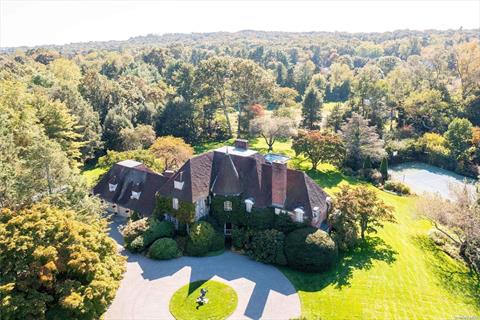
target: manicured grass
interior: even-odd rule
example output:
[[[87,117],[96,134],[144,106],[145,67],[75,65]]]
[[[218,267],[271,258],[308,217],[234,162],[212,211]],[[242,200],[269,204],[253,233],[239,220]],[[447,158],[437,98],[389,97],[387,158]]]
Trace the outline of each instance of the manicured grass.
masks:
[[[225,284],[211,280],[202,280],[188,284],[177,291],[172,297],[170,301],[170,312],[177,320],[210,319],[225,319],[235,311],[238,302],[238,298],[236,292],[232,288]],[[209,300],[207,304],[201,305],[197,304],[196,300],[200,295],[200,288],[206,288],[208,291],[206,295]]]
[[[460,316],[480,316],[480,283],[471,275],[463,264],[452,259],[436,247],[427,236],[431,226],[427,221],[415,218],[415,197],[400,197],[378,190],[380,198],[395,208],[396,224],[389,223],[378,234],[370,235],[367,242],[353,252],[345,254],[338,265],[329,272],[318,274],[307,274],[283,268],[283,272],[292,282],[298,291],[301,299],[303,316],[310,318],[320,317],[326,319],[450,319]],[[332,167],[323,164],[318,172],[308,171],[309,175],[317,181],[327,192],[331,193],[338,189],[338,185],[344,183],[359,184],[355,179],[345,177]]]
[[[344,254],[338,265],[328,272],[319,274],[309,274],[295,271],[288,268],[281,269],[297,289],[301,298],[303,316],[307,318],[338,319],[451,319],[462,316],[480,316],[480,282],[471,275],[463,264],[451,258],[436,247],[428,237],[431,226],[426,220],[418,219],[415,214],[416,197],[401,197],[376,189],[383,200],[395,208],[396,224],[389,223],[376,234],[369,235],[368,241],[353,252]],[[333,194],[341,184],[366,184],[351,177],[345,176],[334,167],[327,164],[321,164],[317,170],[312,170],[309,161],[301,157],[295,157],[289,141],[275,143],[273,151],[293,157],[288,165],[304,170],[329,193]],[[251,147],[262,152],[266,152],[267,145],[259,139],[250,141]]]
[[[96,168],[85,170],[82,171],[82,175],[86,180],[88,185],[92,187],[94,186],[100,177],[102,175],[107,172],[109,168],[103,167],[96,167]]]

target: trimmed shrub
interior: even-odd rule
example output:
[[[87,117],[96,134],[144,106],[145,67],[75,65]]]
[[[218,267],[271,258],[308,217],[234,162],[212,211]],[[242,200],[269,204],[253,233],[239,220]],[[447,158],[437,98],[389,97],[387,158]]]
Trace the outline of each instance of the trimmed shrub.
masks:
[[[218,232],[223,232],[224,230],[223,224],[220,224],[216,218],[214,216],[210,215],[206,215],[199,219],[201,220],[198,221],[203,221],[207,222],[212,225],[213,228]]]
[[[386,181],[384,185],[384,189],[395,192],[399,194],[406,195],[410,194],[411,192],[410,188],[406,185],[400,182],[394,181]]]
[[[174,240],[176,241],[177,245],[177,246],[179,250],[182,254],[185,252],[188,239],[184,236],[177,236]]]
[[[272,208],[253,208],[251,213],[244,213],[247,217],[247,226],[252,229],[259,230],[264,230],[273,228],[275,220],[275,216],[274,212]]]
[[[155,241],[150,247],[148,253],[148,257],[153,259],[164,260],[172,259],[177,257],[179,253],[179,249],[175,240],[168,238],[162,238]]]
[[[284,245],[285,235],[281,232],[274,229],[270,229],[256,232],[253,236],[251,248],[246,252],[249,256],[257,261],[273,264],[286,264],[286,259],[284,253]]]
[[[143,234],[145,248],[151,244],[156,240],[160,238],[169,237],[173,237],[175,228],[172,222],[164,221],[160,222],[154,219],[150,219],[150,225],[148,230]]]
[[[128,244],[127,249],[133,253],[137,253],[143,251],[145,248],[144,239],[143,235],[139,235],[141,236],[136,237],[132,242]]]
[[[216,251],[223,250],[225,247],[225,238],[223,234],[218,232],[216,232],[212,240],[210,248],[210,251]]]
[[[337,259],[338,255],[338,251],[334,242],[327,233],[321,230],[309,227],[309,228],[298,229],[288,234],[285,240],[285,252],[288,264],[291,267],[298,270],[312,272],[318,272],[325,271],[331,268]]]
[[[274,229],[275,229],[284,233],[287,234],[296,229],[301,227],[303,225],[297,222],[293,221],[291,217],[286,213],[280,213],[282,214],[275,215],[274,222]]]
[[[211,225],[207,222],[203,221],[199,221],[191,226],[189,235],[188,240],[186,247],[186,254],[194,256],[202,256],[209,252],[212,244],[213,239],[215,235],[215,231]]]
[[[147,218],[144,218],[136,221],[129,221],[127,225],[121,230],[121,233],[124,239],[124,241],[127,247],[134,239],[143,234],[149,227],[149,222]]]
[[[245,229],[241,228],[234,227],[232,231],[232,244],[235,248],[240,249],[244,248],[245,243],[246,239],[246,234]]]

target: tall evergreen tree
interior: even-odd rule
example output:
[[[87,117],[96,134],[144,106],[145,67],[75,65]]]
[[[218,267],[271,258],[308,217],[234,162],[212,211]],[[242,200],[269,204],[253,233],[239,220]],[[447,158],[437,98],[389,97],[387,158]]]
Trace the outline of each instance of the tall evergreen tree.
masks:
[[[304,100],[302,104],[302,115],[303,119],[300,125],[304,128],[311,130],[320,129],[319,123],[321,120],[321,112],[322,102],[318,94],[315,89],[311,88],[306,91]]]

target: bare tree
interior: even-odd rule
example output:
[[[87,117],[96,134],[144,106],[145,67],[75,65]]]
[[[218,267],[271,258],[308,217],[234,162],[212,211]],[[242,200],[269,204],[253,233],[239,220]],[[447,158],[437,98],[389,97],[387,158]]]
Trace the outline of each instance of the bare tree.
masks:
[[[250,130],[251,134],[256,135],[260,135],[265,141],[268,146],[268,150],[269,152],[273,150],[273,144],[279,139],[284,139],[290,137],[296,133],[296,123],[292,120],[288,118],[284,117],[279,117],[268,114],[266,115],[255,119],[251,122],[250,126]]]
[[[461,256],[465,260],[472,271],[479,272],[480,268],[480,205],[478,195],[471,192],[467,186],[455,185],[449,185],[451,193],[454,197],[452,201],[444,199],[438,195],[425,195],[417,202],[418,211],[422,217],[428,219],[433,224],[434,228],[451,240],[458,248]]]

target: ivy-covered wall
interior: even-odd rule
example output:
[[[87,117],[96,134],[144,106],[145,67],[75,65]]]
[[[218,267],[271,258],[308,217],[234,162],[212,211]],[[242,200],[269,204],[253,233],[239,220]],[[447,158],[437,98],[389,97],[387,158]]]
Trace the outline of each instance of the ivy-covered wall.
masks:
[[[191,224],[195,222],[195,203],[186,202],[186,201],[179,200],[179,206],[177,210],[173,209],[173,203],[172,198],[158,195],[156,197],[156,205],[153,213],[154,217],[155,217],[161,220],[163,219],[163,215],[166,213],[176,218],[180,223],[185,224]]]
[[[217,195],[212,198],[210,209],[210,214],[221,224],[228,222],[240,227],[248,227],[252,229],[265,229],[272,228],[275,220],[275,216],[273,208],[259,208],[253,207],[251,212],[246,212],[246,206],[242,197],[238,196],[219,196]],[[232,211],[224,211],[224,201],[232,201]]]

